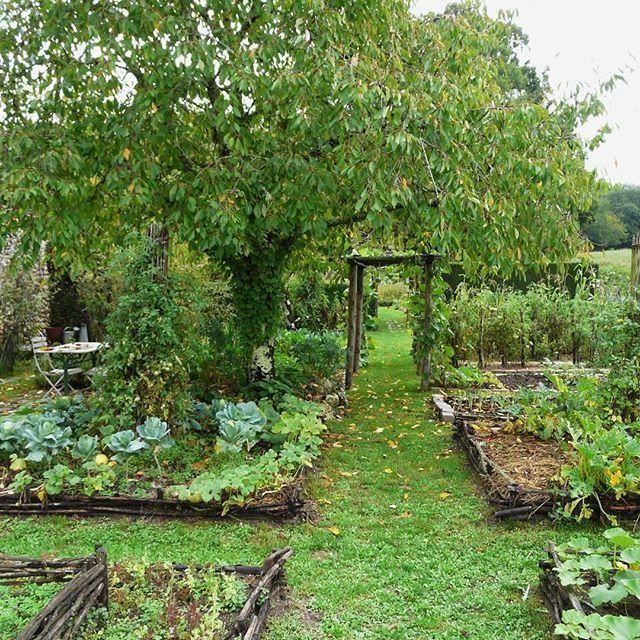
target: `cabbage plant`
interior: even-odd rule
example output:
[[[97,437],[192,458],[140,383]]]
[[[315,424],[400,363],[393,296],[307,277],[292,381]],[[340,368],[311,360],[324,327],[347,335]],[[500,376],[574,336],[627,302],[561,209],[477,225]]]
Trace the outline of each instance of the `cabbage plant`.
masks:
[[[219,436],[217,442],[217,447],[221,451],[239,452],[244,446],[248,450],[255,445],[267,421],[266,417],[254,402],[228,404],[221,410],[216,413],[219,424]]]
[[[110,437],[107,447],[116,454],[112,457],[119,462],[126,462],[128,458],[143,449],[149,446],[140,438],[136,437],[136,434],[131,430],[127,430],[115,433]]]
[[[98,448],[98,441],[97,437],[84,434],[80,437],[73,446],[71,453],[74,458],[82,460],[86,460],[92,458],[97,454]]]
[[[152,452],[158,468],[160,470],[160,464],[157,456],[158,450],[169,448],[173,446],[175,442],[170,436],[170,431],[167,423],[156,417],[149,417],[142,425],[138,425],[137,430],[138,434],[146,444],[152,448]]]
[[[22,428],[22,435],[25,441],[26,447],[29,452],[25,459],[36,462],[49,461],[63,450],[70,447],[72,444],[71,436],[72,432],[70,427],[62,428],[42,415],[32,415]]]

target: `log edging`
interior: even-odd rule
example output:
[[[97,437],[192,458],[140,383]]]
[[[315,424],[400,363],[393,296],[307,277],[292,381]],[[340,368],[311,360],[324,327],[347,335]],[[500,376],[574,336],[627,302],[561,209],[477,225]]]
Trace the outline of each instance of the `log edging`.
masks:
[[[589,613],[593,612],[591,605],[582,600],[572,586],[562,585],[556,570],[560,568],[561,564],[555,545],[551,543],[547,549],[550,558],[540,561],[539,566],[542,571],[540,578],[540,591],[544,602],[555,624],[561,624],[563,612],[569,609],[574,609],[581,613],[585,613],[585,609],[589,609]]]
[[[24,557],[0,556],[0,584],[11,584],[57,582],[67,582],[64,586],[19,633],[15,640],[72,640],[91,609],[96,605],[108,607],[108,565],[106,549],[98,547],[95,553],[85,558],[46,560]],[[257,640],[264,629],[272,603],[279,592],[284,578],[284,565],[294,553],[290,547],[273,550],[260,566],[228,565],[215,568],[219,572],[255,576],[255,583],[241,609],[224,640]],[[176,571],[197,570],[203,568],[173,563],[172,568]]]
[[[282,499],[269,503],[225,506],[220,503],[197,503],[161,497],[151,498],[141,498],[124,495],[89,496],[66,494],[50,496],[44,501],[34,499],[30,492],[19,494],[12,492],[0,493],[0,515],[29,516],[64,515],[82,517],[108,517],[117,516],[142,517],[224,519],[290,521],[301,518],[304,514],[306,503],[303,486],[298,481],[281,488]]]
[[[98,547],[93,555],[84,558],[48,561],[23,557],[16,557],[0,555],[0,583],[7,584],[67,582],[22,630],[16,637],[16,640],[71,640],[92,608],[97,605],[106,607],[108,603],[108,566],[106,549]]]

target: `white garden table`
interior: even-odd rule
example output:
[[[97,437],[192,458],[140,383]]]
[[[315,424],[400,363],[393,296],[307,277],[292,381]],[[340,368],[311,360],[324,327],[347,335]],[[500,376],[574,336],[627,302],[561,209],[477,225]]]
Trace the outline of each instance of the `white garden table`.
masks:
[[[82,359],[90,356],[94,367],[97,354],[104,346],[102,342],[76,342],[54,346],[50,346],[40,347],[34,350],[37,353],[42,353],[56,357],[60,357],[64,373],[63,380],[63,388],[65,393],[68,393],[70,388],[68,372],[71,364],[74,359]]]

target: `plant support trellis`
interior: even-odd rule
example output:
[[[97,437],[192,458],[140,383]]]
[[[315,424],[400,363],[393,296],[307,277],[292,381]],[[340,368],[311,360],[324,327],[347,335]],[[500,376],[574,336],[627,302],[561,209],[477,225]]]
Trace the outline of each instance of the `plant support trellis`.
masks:
[[[434,254],[418,254],[414,255],[378,256],[363,256],[353,255],[346,258],[350,268],[349,276],[348,317],[347,328],[348,332],[346,369],[345,374],[345,386],[347,390],[352,387],[354,374],[359,371],[361,352],[364,291],[364,272],[367,267],[383,267],[400,264],[415,263],[423,267],[424,277],[424,290],[425,308],[423,320],[423,331],[426,336],[430,333],[432,317],[432,292],[433,264],[439,256]],[[421,387],[425,389],[429,386],[431,374],[431,355],[428,350],[424,355],[420,364]]]

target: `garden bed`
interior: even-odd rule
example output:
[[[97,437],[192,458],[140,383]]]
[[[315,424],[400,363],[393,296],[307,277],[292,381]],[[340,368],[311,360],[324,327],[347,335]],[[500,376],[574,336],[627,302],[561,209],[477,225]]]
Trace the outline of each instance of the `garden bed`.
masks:
[[[150,564],[139,561],[115,564],[107,567],[105,551],[101,549],[87,558],[68,560],[46,560],[0,557],[0,581],[13,585],[19,590],[26,583],[69,581],[18,634],[17,640],[50,640],[101,637],[136,637],[142,640],[161,640],[173,638],[204,637],[214,640],[257,640],[265,627],[270,610],[284,600],[283,592],[284,566],[293,553],[289,547],[272,552],[260,566],[229,565],[218,567],[212,565]],[[9,594],[4,605],[11,606]]]
[[[214,400],[211,404],[197,403],[189,421],[172,429],[158,418],[149,418],[134,429],[102,432],[85,400],[57,400],[37,410],[15,414],[0,424],[0,514],[14,515],[127,516],[139,517],[222,518],[290,520],[306,518],[304,491],[305,479],[320,451],[326,427],[322,420],[326,407],[291,396],[286,396],[276,404],[262,399],[260,403]]]
[[[47,496],[42,501],[30,491],[17,494],[10,492],[0,493],[0,514],[16,516],[64,515],[77,517],[110,516],[179,518],[196,518],[211,519],[232,518],[246,520],[260,520],[293,521],[305,519],[308,513],[308,505],[304,497],[304,485],[305,473],[300,473],[296,480],[275,491],[263,491],[245,504],[236,505],[192,503],[186,500],[164,499],[161,494],[154,498],[145,498],[123,495],[97,495],[89,496],[66,494]]]
[[[555,514],[560,510],[571,512],[580,504],[582,517],[598,516],[602,520],[613,517],[628,519],[640,516],[640,495],[629,491],[625,497],[617,498],[611,493],[594,494],[577,503],[570,495],[565,478],[561,478],[561,471],[576,464],[570,444],[551,437],[544,439],[523,429],[519,419],[514,419],[507,396],[494,393],[477,392],[449,396],[434,396],[434,404],[441,420],[454,423],[455,436],[481,480],[488,500],[496,509],[494,516],[499,519],[528,519]]]
[[[41,585],[47,583],[67,582],[41,609],[16,636],[16,640],[63,640],[76,638],[83,623],[94,607],[108,606],[108,568],[106,551],[100,547],[94,554],[85,558],[58,560],[44,560],[22,557],[0,556],[0,584],[11,585],[20,591],[25,585]],[[3,607],[9,607],[9,598],[5,597]]]
[[[640,601],[637,586],[638,572],[636,568],[640,550],[637,540],[622,529],[616,528],[605,531],[603,535],[604,540],[597,545],[593,545],[585,538],[578,538],[558,547],[551,543],[548,548],[548,559],[541,561],[540,589],[542,597],[555,626],[555,634],[571,640],[581,638],[614,638],[635,639],[640,637]]]
[[[505,423],[479,429],[477,424],[473,425],[467,420],[457,418],[455,422],[457,440],[465,451],[472,466],[481,477],[489,502],[498,509],[493,515],[497,518],[529,519],[538,516],[545,516],[553,512],[557,506],[557,499],[552,490],[551,479],[559,472],[564,460],[561,452],[557,444],[546,443],[532,436],[523,436],[505,431]]]

